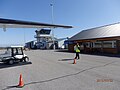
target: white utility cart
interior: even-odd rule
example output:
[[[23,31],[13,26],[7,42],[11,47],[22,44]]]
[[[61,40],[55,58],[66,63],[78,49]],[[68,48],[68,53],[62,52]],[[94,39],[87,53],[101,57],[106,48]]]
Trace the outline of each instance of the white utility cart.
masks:
[[[8,49],[4,52],[6,53],[0,54],[0,61],[6,63],[10,64],[14,64],[16,62],[28,62],[29,61],[29,57],[28,56],[24,54],[23,49],[25,47],[21,46],[11,46],[6,48]]]

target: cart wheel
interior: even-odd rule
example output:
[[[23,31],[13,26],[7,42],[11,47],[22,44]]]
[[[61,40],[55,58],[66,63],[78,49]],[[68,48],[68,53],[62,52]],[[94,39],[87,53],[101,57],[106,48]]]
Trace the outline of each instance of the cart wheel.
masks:
[[[9,60],[8,64],[12,65],[14,62],[13,60]]]
[[[24,59],[24,62],[28,62],[29,60],[28,56],[27,58],[26,56]]]

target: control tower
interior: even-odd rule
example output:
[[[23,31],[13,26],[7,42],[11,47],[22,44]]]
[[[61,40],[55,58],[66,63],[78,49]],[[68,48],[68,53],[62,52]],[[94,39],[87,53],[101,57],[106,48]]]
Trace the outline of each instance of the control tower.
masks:
[[[52,37],[50,33],[51,33],[51,30],[49,29],[40,29],[42,30],[38,30],[34,31],[36,32],[36,35],[34,36],[37,40],[36,47],[39,49],[49,49],[50,47],[50,43],[47,43],[51,41],[52,41]]]

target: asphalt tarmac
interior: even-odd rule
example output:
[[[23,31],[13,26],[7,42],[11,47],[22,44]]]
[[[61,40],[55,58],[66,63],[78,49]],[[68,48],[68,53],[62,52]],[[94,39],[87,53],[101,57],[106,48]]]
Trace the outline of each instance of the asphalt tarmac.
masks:
[[[8,65],[1,63],[0,64],[0,90],[120,90],[120,57],[109,56],[94,55],[84,54],[80,54],[80,59],[78,60],[76,60],[76,64],[73,64],[73,59],[75,55],[75,53],[62,52],[51,50],[31,50],[29,51],[25,51],[25,53],[29,56],[30,60],[30,62],[24,63],[16,63],[13,65]],[[25,85],[21,88],[16,87],[19,83],[19,78],[21,73]]]

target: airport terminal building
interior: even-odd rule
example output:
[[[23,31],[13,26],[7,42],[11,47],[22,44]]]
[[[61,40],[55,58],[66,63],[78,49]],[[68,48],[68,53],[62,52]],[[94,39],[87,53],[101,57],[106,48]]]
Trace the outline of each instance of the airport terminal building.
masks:
[[[74,46],[76,41],[77,42],[80,44],[81,50],[82,52],[89,53],[95,52],[106,53],[120,53],[120,23],[114,23],[116,24],[112,24],[99,27],[95,28],[91,28],[91,29],[84,30],[75,35],[69,39],[68,50],[70,51],[74,51]]]
[[[34,31],[36,32],[36,35],[34,37],[36,40],[31,41],[27,42],[25,46],[27,47],[25,48],[34,49],[53,49],[53,42],[55,46],[55,49],[62,49],[66,48],[66,45],[64,43],[65,40],[67,40],[67,38],[62,38],[58,39],[54,37],[54,39],[51,33],[51,30],[49,29],[41,29],[39,30]]]

